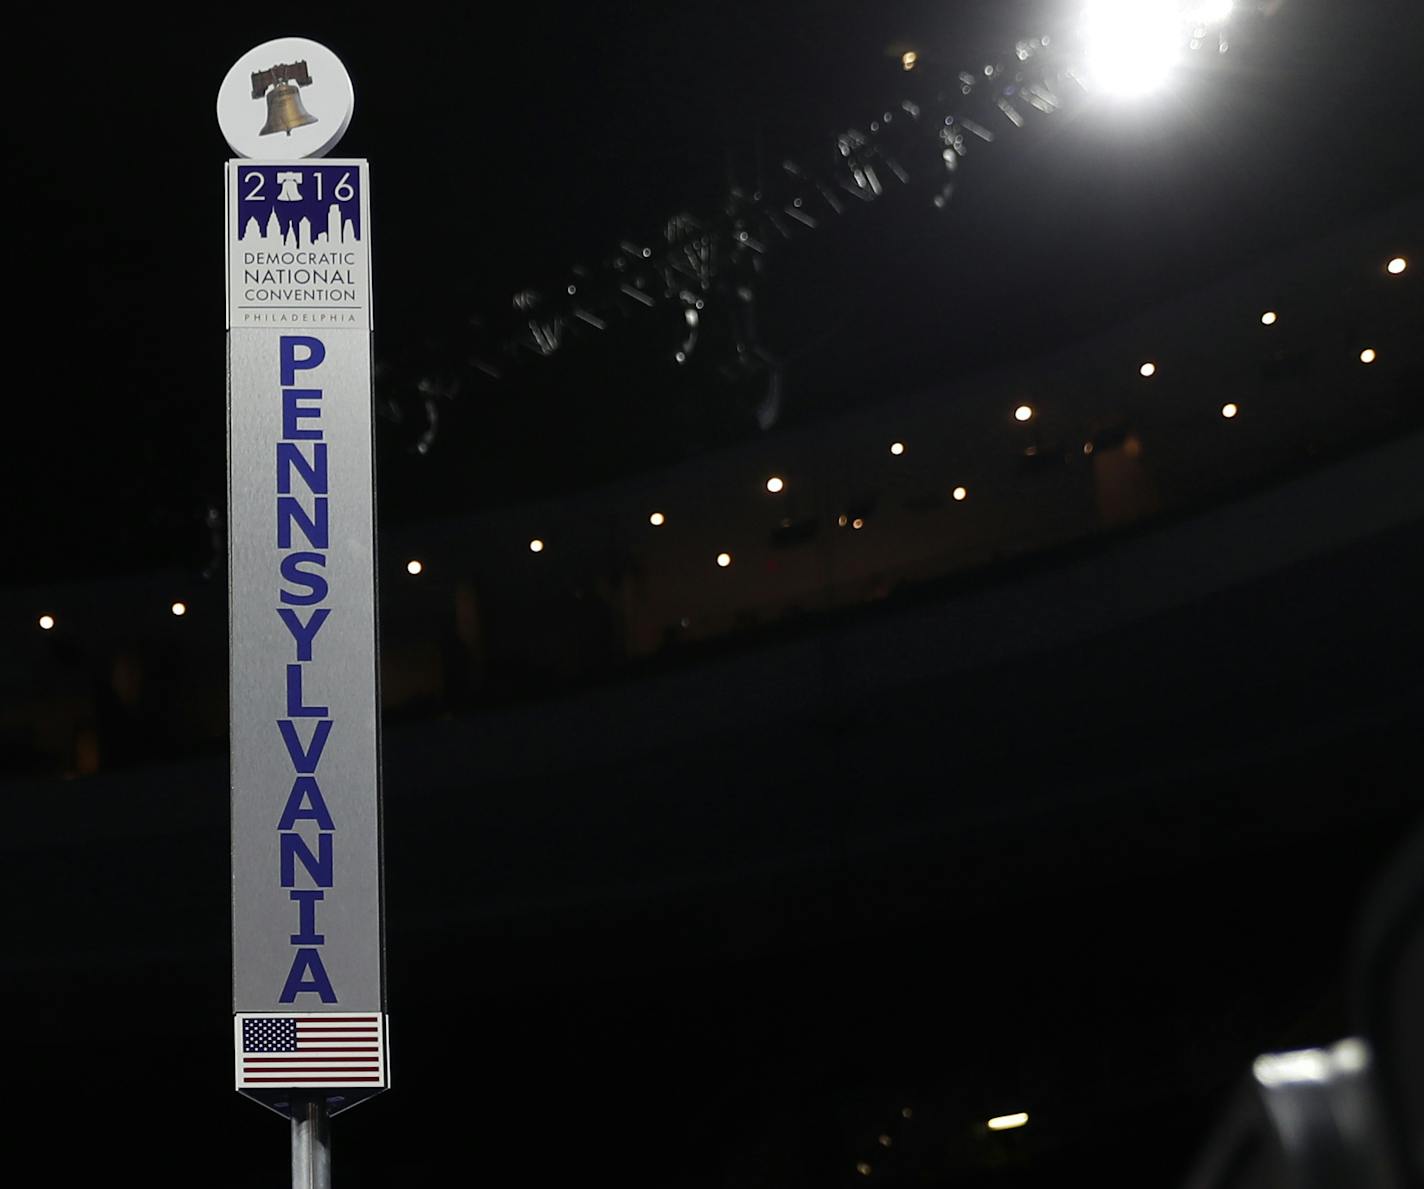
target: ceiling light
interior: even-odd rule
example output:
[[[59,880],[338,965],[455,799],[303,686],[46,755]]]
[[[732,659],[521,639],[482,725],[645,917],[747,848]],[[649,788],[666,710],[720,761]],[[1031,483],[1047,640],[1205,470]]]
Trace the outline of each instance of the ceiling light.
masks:
[[[1370,364],[1376,361],[1377,357],[1377,352],[1372,348],[1367,348],[1361,351],[1359,358],[1361,363]]]
[[[1124,97],[1141,96],[1154,90],[1165,81],[1181,52],[1184,42],[1183,14],[1176,0],[1089,0],[1082,25],[1087,79],[1096,90]]]
[[[649,522],[653,527],[662,526],[665,522],[665,517],[663,513],[659,511],[654,511],[649,517]]]
[[[171,606],[170,610],[173,615],[179,617],[185,615],[187,611],[187,607],[185,603],[181,601],[175,601]]]
[[[1402,257],[1395,257],[1388,262],[1387,271],[1392,275],[1399,275],[1406,271],[1408,265],[1406,259]]]
[[[1240,410],[1235,403],[1228,402],[1221,407],[1221,414],[1224,418],[1229,419],[1235,418]]]
[[[1029,406],[1025,404],[1017,407],[1014,413],[1015,419],[1020,422],[1026,422],[1032,418],[1033,414],[1033,409]]]
[[[781,477],[773,475],[766,480],[766,490],[771,493],[775,494],[781,492],[784,486],[784,482]]]
[[[1270,326],[1275,324],[1278,316],[1275,311],[1268,310],[1262,313],[1260,320],[1263,325]]]
[[[55,625],[55,621],[54,617],[48,614],[42,614],[38,620],[38,626],[43,630],[47,631],[52,629]]]
[[[1149,361],[1143,363],[1139,369],[1139,374],[1145,378],[1149,378],[1156,374],[1156,368],[1155,364]]]
[[[988,1129],[996,1131],[1012,1129],[1024,1126],[1028,1121],[1028,1115],[1025,1111],[992,1118],[987,1122]]]
[[[732,558],[730,554],[726,552],[722,552],[717,555],[716,561],[718,566],[724,568],[730,566]]]
[[[953,489],[952,496],[955,501],[964,501],[967,497],[967,489],[963,486],[958,486]]]
[[[545,544],[542,539],[534,538],[529,543],[530,552],[539,553],[544,550]]]
[[[407,562],[406,567],[407,573],[413,576],[418,575],[423,571],[423,564],[418,560],[413,559]]]
[[[898,441],[891,444],[890,448],[890,452],[894,455],[898,456],[903,454],[905,450],[905,445],[901,442]]]

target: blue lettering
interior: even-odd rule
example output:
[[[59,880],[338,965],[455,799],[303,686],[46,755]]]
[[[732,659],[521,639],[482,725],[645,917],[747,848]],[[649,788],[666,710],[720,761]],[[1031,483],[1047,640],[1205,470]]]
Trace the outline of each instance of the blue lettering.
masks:
[[[300,425],[301,421],[319,419],[321,415],[321,410],[302,403],[304,401],[319,401],[322,397],[322,391],[318,389],[287,388],[282,390],[283,428],[283,438],[290,440],[309,439],[320,439],[323,435],[320,428],[303,429]]]
[[[329,716],[329,706],[307,706],[303,704],[303,666],[297,662],[286,666],[286,712],[289,719],[302,717],[325,718]]]
[[[325,442],[317,442],[313,447],[313,460],[309,464],[300,446],[292,442],[279,442],[276,447],[277,469],[277,489],[279,494],[286,495],[291,494],[293,469],[299,473],[310,491],[317,494],[327,494],[329,490],[328,449]]]
[[[315,932],[316,903],[324,899],[324,892],[320,890],[307,889],[289,891],[289,897],[299,905],[299,933],[290,936],[290,943],[294,945],[324,945],[324,935]]]
[[[318,549],[329,548],[329,531],[328,498],[318,497],[314,500],[315,518],[309,517],[296,496],[278,496],[277,501],[277,544],[279,549],[290,549],[292,545],[292,530],[294,522],[306,538],[307,544]]]
[[[303,662],[312,661],[312,645],[315,637],[330,614],[330,610],[325,608],[314,610],[305,625],[300,621],[297,612],[280,607],[277,612],[287,627],[297,646],[297,659]]]
[[[309,593],[300,595],[284,589],[280,593],[280,599],[284,604],[305,606],[323,601],[329,593],[329,585],[325,576],[319,572],[300,569],[302,563],[319,566],[325,566],[325,554],[304,551],[286,554],[280,562],[280,574],[286,582],[306,587]]]
[[[315,774],[332,728],[332,723],[330,718],[317,723],[314,729],[310,745],[303,750],[297,734],[295,724],[287,720],[278,720],[278,726],[295,772],[303,774]]]
[[[334,859],[331,833],[318,834],[318,850],[314,854],[300,834],[290,832],[279,834],[281,886],[285,888],[294,888],[296,879],[296,864],[299,860],[316,887],[329,888],[333,886]]]
[[[290,1004],[294,1002],[298,994],[306,992],[318,993],[323,1003],[336,1003],[337,999],[323,965],[319,952],[312,948],[302,948],[297,951],[278,1002]]]
[[[326,353],[324,345],[319,339],[309,336],[294,336],[284,335],[280,337],[279,348],[281,385],[286,388],[293,384],[296,371],[316,369],[323,361]],[[304,358],[298,359],[295,353],[298,346],[308,351]]]
[[[299,775],[295,779],[277,828],[283,831],[292,830],[298,820],[314,820],[322,830],[334,830],[334,823],[315,777],[310,775]]]

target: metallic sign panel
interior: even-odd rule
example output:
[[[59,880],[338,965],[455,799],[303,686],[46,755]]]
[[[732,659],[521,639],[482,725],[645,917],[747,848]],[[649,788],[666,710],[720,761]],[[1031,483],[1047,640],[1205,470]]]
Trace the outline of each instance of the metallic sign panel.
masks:
[[[357,162],[322,163],[323,183],[309,163],[234,162],[229,167],[229,519],[233,989],[239,1086],[256,1085],[250,1062],[284,1068],[281,1052],[265,1055],[243,1045],[242,1018],[262,1019],[278,1037],[310,1013],[332,1013],[334,1021],[382,1013],[383,999],[371,384],[366,250],[365,167]],[[384,1086],[385,1060],[376,1074],[361,1068],[351,1085]]]

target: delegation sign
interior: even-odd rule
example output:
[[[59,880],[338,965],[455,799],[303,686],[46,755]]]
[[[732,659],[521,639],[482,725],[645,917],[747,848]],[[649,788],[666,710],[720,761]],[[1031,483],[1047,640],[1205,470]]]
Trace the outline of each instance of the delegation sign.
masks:
[[[233,1010],[236,1087],[272,1106],[288,1099],[289,1089],[329,1089],[336,1110],[389,1085],[383,971],[378,670],[375,591],[368,173],[364,160],[233,160],[227,166],[227,280]]]

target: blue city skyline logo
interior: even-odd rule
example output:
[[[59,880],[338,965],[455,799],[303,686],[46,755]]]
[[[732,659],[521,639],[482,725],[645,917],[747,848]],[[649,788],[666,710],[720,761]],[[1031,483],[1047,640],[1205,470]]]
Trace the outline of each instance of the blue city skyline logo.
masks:
[[[275,165],[251,165],[238,168],[237,236],[240,241],[299,248],[319,246],[333,248],[361,240],[360,170],[354,166],[316,165],[300,161]]]

